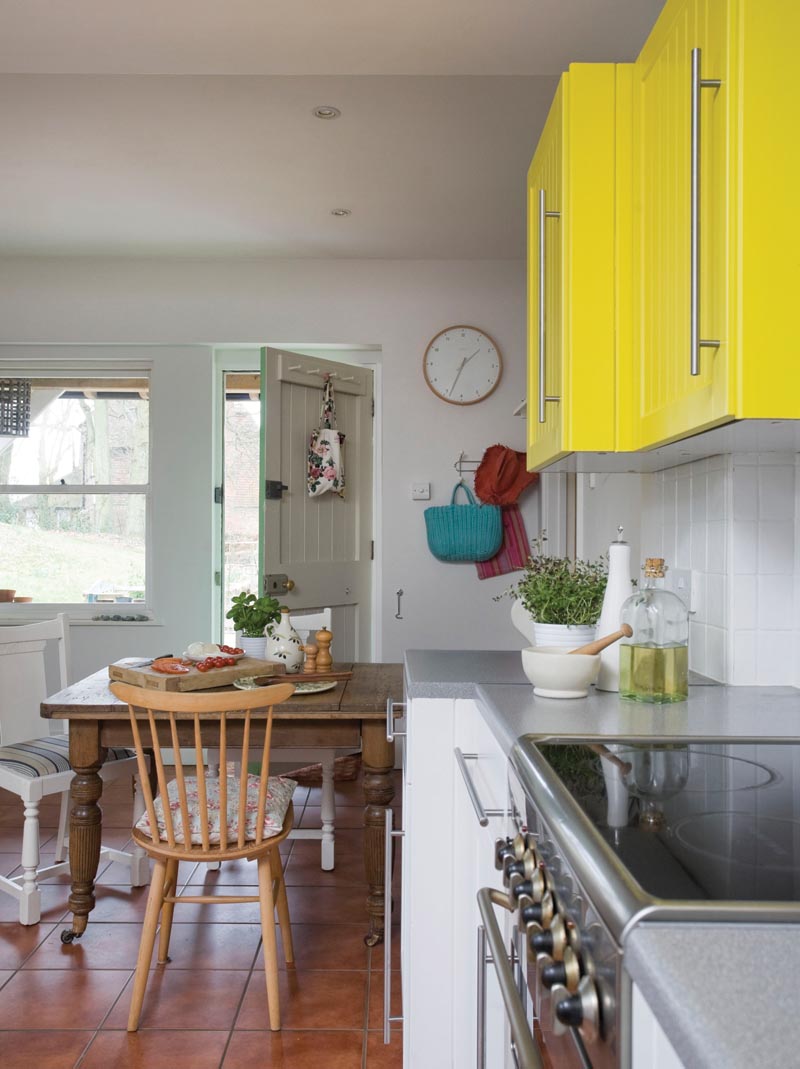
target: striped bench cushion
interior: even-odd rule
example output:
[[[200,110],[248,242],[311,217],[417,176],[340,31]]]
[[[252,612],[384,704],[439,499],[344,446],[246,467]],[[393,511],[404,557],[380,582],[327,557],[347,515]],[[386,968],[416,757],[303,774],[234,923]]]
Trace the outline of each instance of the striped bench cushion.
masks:
[[[69,742],[69,735],[54,735],[6,746],[0,746],[0,765],[6,770],[15,772],[24,777],[34,779],[44,776],[69,771],[71,767],[68,756]],[[108,748],[106,762],[115,761],[135,757],[135,750],[120,748]]]

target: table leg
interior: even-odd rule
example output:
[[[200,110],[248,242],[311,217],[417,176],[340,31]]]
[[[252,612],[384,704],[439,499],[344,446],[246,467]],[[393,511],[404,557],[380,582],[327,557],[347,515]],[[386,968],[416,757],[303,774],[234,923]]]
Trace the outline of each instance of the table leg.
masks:
[[[101,842],[101,811],[98,804],[102,791],[102,780],[99,773],[105,754],[100,745],[100,724],[96,721],[73,720],[70,724],[69,755],[75,774],[70,787],[71,803],[69,849],[70,870],[72,883],[69,906],[73,914],[72,928],[61,932],[61,942],[68,943],[85,932],[89,913],[95,906],[94,883],[99,863]]]
[[[364,848],[365,870],[368,886],[367,909],[370,920],[369,930],[364,942],[371,947],[383,941],[384,927],[384,880],[391,882],[392,874],[384,872],[385,811],[394,797],[394,786],[392,776],[394,761],[394,743],[387,741],[385,722],[381,720],[362,721],[362,754],[364,777],[365,812],[364,817]]]

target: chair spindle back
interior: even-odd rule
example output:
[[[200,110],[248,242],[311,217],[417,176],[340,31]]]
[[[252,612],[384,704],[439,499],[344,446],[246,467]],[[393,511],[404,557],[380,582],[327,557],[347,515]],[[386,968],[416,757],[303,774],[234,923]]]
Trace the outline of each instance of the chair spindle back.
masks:
[[[224,852],[234,847],[243,848],[246,842],[247,792],[247,768],[252,748],[254,757],[260,747],[252,745],[253,728],[264,724],[264,737],[260,749],[260,779],[255,828],[255,843],[263,843],[274,705],[287,701],[294,691],[293,684],[276,684],[253,692],[177,693],[156,691],[114,682],[110,688],[116,697],[127,703],[152,841],[161,845],[154,795],[149,781],[144,751],[152,748],[159,794],[161,798],[167,846],[181,852],[191,849],[190,812],[185,769],[180,749],[194,749],[194,766],[200,823],[201,848],[204,853]],[[235,739],[235,748],[242,754],[236,813],[236,841],[229,843],[226,834],[229,785],[226,767],[229,733],[233,724],[237,733],[241,724],[241,741]],[[209,778],[205,770],[204,751],[210,748],[219,749],[219,769],[220,843],[210,843],[209,802]],[[161,746],[172,747],[182,834],[178,837],[169,800],[168,779]],[[180,728],[191,724],[191,745]],[[219,737],[208,737],[211,724],[218,725]]]

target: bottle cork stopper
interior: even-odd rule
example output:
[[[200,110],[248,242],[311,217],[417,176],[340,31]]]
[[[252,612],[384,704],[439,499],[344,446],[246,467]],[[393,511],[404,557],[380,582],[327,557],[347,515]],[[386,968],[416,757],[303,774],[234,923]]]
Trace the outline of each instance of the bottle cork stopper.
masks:
[[[664,578],[666,569],[664,558],[645,558],[644,575],[647,578]]]

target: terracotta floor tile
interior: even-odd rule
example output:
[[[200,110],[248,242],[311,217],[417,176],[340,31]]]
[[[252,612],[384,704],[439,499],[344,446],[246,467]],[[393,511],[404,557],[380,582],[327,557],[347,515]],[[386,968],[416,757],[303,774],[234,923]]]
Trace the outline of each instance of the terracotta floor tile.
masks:
[[[403,1063],[402,1040],[401,1034],[395,1032],[389,1045],[384,1044],[382,1035],[374,1033],[367,1035],[366,1064],[366,1069],[402,1069]]]
[[[367,968],[368,952],[363,940],[367,929],[366,924],[340,925],[306,924],[292,923],[292,932],[295,957],[295,967],[299,970],[363,970]],[[279,943],[279,967],[284,968],[282,947]]]
[[[240,1031],[232,1036],[222,1069],[361,1069],[363,1041],[363,1033],[356,1031],[324,1032],[284,1031],[277,1033]]]
[[[4,1069],[72,1069],[92,1037],[92,1031],[7,1031],[2,1033],[2,1064]]]
[[[12,801],[5,805],[0,804],[0,827],[7,831],[17,826],[21,829],[24,819],[23,804],[17,797],[16,802]],[[50,830],[57,829],[58,825],[59,812],[57,808],[44,808],[40,808],[40,828]]]
[[[280,1000],[282,1028],[286,1030],[331,1029],[363,1029],[365,1016],[366,972],[329,972],[292,969],[280,972]],[[253,971],[235,1026],[237,1030],[269,1029],[265,978],[263,970]]]
[[[339,851],[337,842],[334,853],[335,869],[327,871],[320,868],[320,843],[298,842],[298,846],[312,846],[312,849],[293,852],[285,869],[286,886],[348,886],[363,889],[366,894],[366,880],[363,856],[357,853],[346,853]]]
[[[335,835],[335,853],[337,858],[349,858],[363,860],[364,852],[364,838],[362,829],[338,828]],[[318,840],[301,840],[289,840],[293,845],[291,856],[300,859],[320,860],[320,844]]]
[[[96,905],[89,916],[89,927],[95,922],[139,922],[143,919],[149,887],[134,888],[115,886],[96,885],[95,892]]]
[[[341,828],[360,829],[364,826],[363,808],[349,807],[345,806],[336,809],[335,824],[337,830]],[[304,811],[300,820],[296,822],[296,826],[306,828],[322,828],[321,807],[308,805]]]
[[[243,970],[233,971],[208,969],[198,970],[179,970],[167,966],[152,970],[149,977],[139,1026],[141,1030],[152,1029],[222,1030],[231,1028],[249,973]],[[104,1024],[104,1030],[120,1030],[126,1027],[130,1001],[131,989],[130,984]]]
[[[63,972],[26,970],[17,973],[0,991],[0,1029],[27,1027],[41,1030],[92,1029],[98,1028],[120,994],[130,976],[129,971],[77,971],[69,977],[69,991],[66,986]]]
[[[62,944],[60,937],[62,926],[56,926],[51,933],[24,963],[24,970],[93,970],[106,969],[131,970],[135,967],[141,932],[141,925],[137,923],[108,923],[98,922],[91,918],[84,936],[70,944]]]
[[[79,1069],[109,1069],[114,1066],[123,1069],[218,1069],[228,1037],[228,1031],[218,1031],[152,1030],[129,1034],[124,1031],[103,1031],[96,1035]]]
[[[349,887],[325,887],[291,886],[287,885],[290,913],[293,923],[342,924],[367,923],[366,900],[366,885],[362,894],[353,895],[353,889]]]
[[[0,852],[0,873],[7,876],[11,874],[20,864],[20,852],[15,851],[13,852]]]
[[[199,925],[173,924],[169,953],[170,958],[169,969],[194,970],[204,969],[225,970],[249,970],[258,954],[261,936],[260,924],[239,924],[212,923]]]
[[[218,870],[209,870],[205,863],[198,863],[187,877],[187,882],[192,885],[192,893],[215,893],[215,888],[224,885],[247,886],[254,892],[258,884],[256,861],[240,860],[224,862]],[[199,891],[195,885],[204,885],[206,892]]]
[[[30,926],[22,926],[16,921],[0,923],[0,968],[7,969],[15,969],[19,967],[41,942],[43,942],[54,929],[52,925],[44,923]]]
[[[401,931],[399,924],[392,924],[392,969],[400,969],[401,953],[400,947]],[[383,943],[377,946],[372,948],[370,966],[372,970],[382,972],[385,959],[385,944]]]
[[[335,803],[337,807],[359,807],[363,809],[365,802],[362,779],[357,781],[340,783],[335,783]],[[321,787],[315,787],[308,790],[307,804],[313,806],[319,806],[321,802]]]

